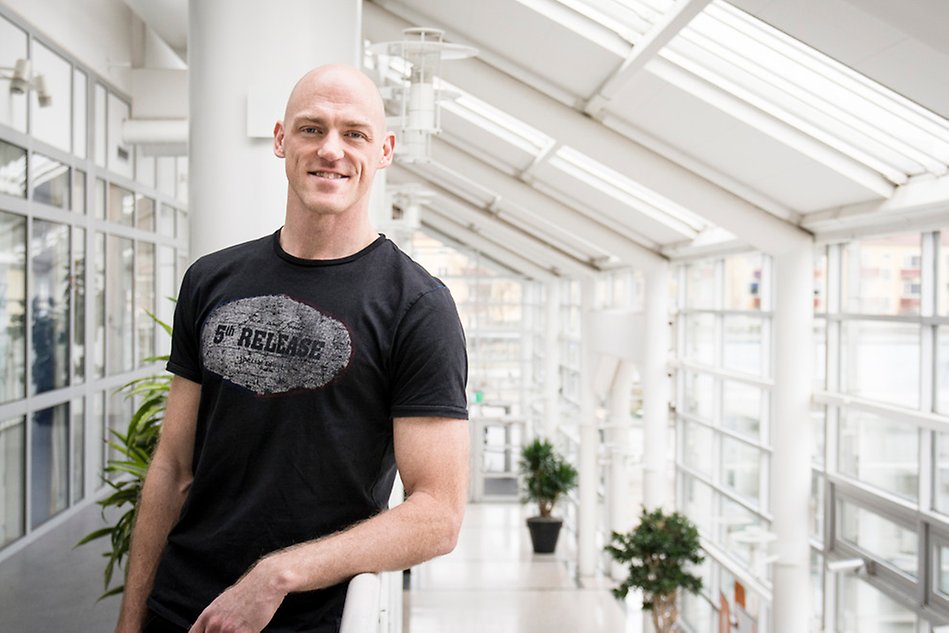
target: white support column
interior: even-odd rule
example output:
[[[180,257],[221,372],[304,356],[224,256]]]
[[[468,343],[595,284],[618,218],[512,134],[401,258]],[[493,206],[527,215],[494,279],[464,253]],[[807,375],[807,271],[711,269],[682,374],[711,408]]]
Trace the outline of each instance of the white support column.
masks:
[[[774,388],[772,396],[771,443],[772,447],[770,496],[773,519],[772,529],[776,536],[773,553],[777,558],[773,568],[773,613],[774,633],[795,633],[808,630],[811,613],[810,602],[812,593],[809,572],[808,514],[811,479],[810,459],[811,429],[809,414],[813,367],[813,244],[803,240],[793,250],[774,256],[774,307],[773,328]]]
[[[581,310],[582,328],[582,344],[580,386],[580,451],[578,468],[579,472],[578,553],[578,571],[580,578],[595,576],[596,568],[597,548],[596,544],[598,471],[597,456],[599,442],[595,417],[595,395],[593,385],[595,361],[591,343],[591,324],[595,298],[595,278],[587,277],[582,280]]]
[[[669,344],[669,267],[667,263],[645,271],[643,355],[640,371],[643,399],[644,448],[643,453],[643,504],[650,509],[665,506],[668,502],[667,443],[669,410],[668,406],[671,390],[667,367]]]
[[[273,155],[271,131],[276,120],[282,118],[284,106],[294,84],[308,69],[327,62],[360,64],[361,3],[326,0],[276,0],[266,3],[249,0],[190,0],[188,37],[190,122],[190,252],[192,259],[217,249],[264,235],[282,225],[286,201],[286,181],[283,162]]]
[[[554,437],[560,422],[561,411],[560,406],[560,359],[561,303],[560,282],[552,281],[545,284],[545,317],[544,330],[545,338],[544,361],[544,419],[543,428],[533,430],[535,434],[542,434],[548,437]]]
[[[632,437],[631,394],[636,375],[635,365],[627,360],[621,360],[614,376],[610,393],[610,412],[609,419],[611,427],[608,434],[612,445],[609,481],[609,526],[612,531],[625,532],[632,528],[636,513],[636,503],[630,495],[630,476],[629,455],[632,448]],[[629,572],[626,567],[615,562],[611,565],[610,574],[615,580],[624,580]]]

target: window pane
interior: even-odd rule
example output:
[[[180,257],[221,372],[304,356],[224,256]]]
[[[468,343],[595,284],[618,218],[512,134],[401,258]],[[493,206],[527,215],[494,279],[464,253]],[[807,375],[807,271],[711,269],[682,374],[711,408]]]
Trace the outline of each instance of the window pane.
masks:
[[[713,260],[692,263],[686,266],[686,288],[687,292],[686,303],[686,308],[713,309],[717,307],[716,295],[715,264]]]
[[[812,434],[811,455],[813,462],[819,465],[823,465],[825,460],[825,435],[827,412],[827,408],[822,405],[812,404],[811,409]]]
[[[842,324],[843,377],[846,383],[846,391],[851,394],[871,399],[914,408],[919,404],[920,364],[920,326],[912,324],[860,321],[847,321]]]
[[[32,133],[38,139],[66,152],[71,152],[72,136],[71,126],[72,120],[72,67],[67,61],[52,51],[34,38],[32,42],[32,53],[33,74],[43,74],[50,99],[48,105],[41,105],[38,98],[40,96],[36,88],[30,91],[30,109]]]
[[[187,212],[179,209],[177,212],[176,224],[177,238],[179,243],[183,243],[187,248],[190,240],[190,227]],[[576,313],[579,314],[579,308],[577,308]],[[579,325],[576,329],[579,330]]]
[[[64,404],[36,412],[32,416],[31,433],[31,525],[34,529],[55,514],[68,506],[69,459],[68,454],[68,431],[69,417],[68,404]]]
[[[132,146],[122,143],[122,126],[124,121],[130,118],[130,105],[110,92],[107,99],[108,125],[107,168],[131,180],[134,176]]]
[[[135,223],[137,228],[149,231],[155,231],[155,200],[136,193],[136,204]]]
[[[810,555],[810,573],[812,588],[812,600],[811,607],[813,616],[810,628],[811,631],[818,631],[822,630],[823,609],[823,556],[812,549]]]
[[[712,488],[702,481],[685,474],[681,474],[683,492],[682,497],[682,510],[695,524],[701,532],[708,535],[712,534],[712,494]]]
[[[810,537],[822,542],[824,537],[823,531],[824,529],[824,478],[820,474],[812,473],[811,495],[809,501]]]
[[[0,59],[3,59],[5,66],[12,66],[17,59],[27,59],[27,33],[0,15]],[[2,98],[0,98],[0,123],[7,125],[20,132],[27,132],[27,97],[26,93],[16,94],[11,92],[6,84],[4,84]]]
[[[723,411],[722,424],[724,428],[746,435],[756,440],[760,439],[761,429],[761,419],[763,392],[761,388],[725,379],[723,383]]]
[[[690,626],[689,630],[699,633],[706,633],[710,631],[709,624],[715,620],[716,616],[711,604],[703,595],[694,595],[688,592],[681,592],[681,619]]]
[[[94,237],[94,250],[92,256],[93,272],[93,325],[94,337],[93,356],[92,360],[94,377],[98,378],[103,376],[105,371],[105,353],[106,299],[105,285],[106,259],[105,235],[97,232]]]
[[[94,127],[93,150],[93,156],[95,164],[100,167],[106,167],[106,138],[107,134],[106,115],[106,88],[100,84],[96,84],[94,90]]]
[[[170,237],[175,237],[175,209],[167,205],[160,205],[160,210],[157,221],[157,230],[160,235]]]
[[[919,446],[919,431],[916,427],[903,423],[895,422],[873,414],[854,410],[842,410],[840,414],[839,431],[839,468],[841,472],[884,490],[909,499],[917,499]]]
[[[73,145],[72,150],[74,154],[80,158],[86,158],[87,152],[87,124],[86,120],[87,106],[87,75],[78,69],[74,69],[73,74]]]
[[[813,334],[815,346],[815,355],[814,382],[816,390],[822,390],[826,388],[827,382],[827,321],[822,318],[815,318]]]
[[[72,188],[72,210],[81,214],[85,214],[86,210],[86,201],[85,197],[86,187],[86,173],[78,169],[73,169]]]
[[[31,270],[33,277],[32,318],[32,342],[33,350],[31,395],[69,385],[69,301],[71,294],[70,282],[71,278],[69,252],[70,242],[69,225],[34,219],[32,245]]]
[[[105,219],[106,199],[107,197],[106,192],[107,186],[105,181],[101,179],[96,179],[95,198],[93,212],[93,216],[98,219]]]
[[[155,314],[155,245],[147,242],[137,242],[135,256],[135,294],[136,300],[135,319],[136,325],[135,366],[144,365],[144,359],[155,355],[155,325],[148,313]]]
[[[72,289],[73,289],[72,305],[74,313],[73,324],[72,356],[73,362],[73,373],[76,383],[82,382],[85,377],[85,358],[86,342],[85,331],[86,327],[85,320],[86,313],[85,302],[86,268],[85,245],[86,233],[85,229],[74,227],[72,237],[73,279]]]
[[[711,478],[713,471],[712,452],[711,450],[713,434],[710,428],[683,419],[682,423],[683,435],[682,439],[683,445],[683,451],[682,458],[685,465]]]
[[[25,430],[24,419],[23,417],[0,421],[0,524],[0,547],[23,535],[24,531],[25,441]]]
[[[685,372],[685,387],[683,396],[685,412],[708,421],[713,420],[714,398],[714,378],[707,374],[700,374],[692,372]]]
[[[161,193],[171,197],[175,197],[175,168],[174,157],[168,156],[158,156],[156,159],[156,172],[157,188]]]
[[[753,504],[758,506],[760,487],[761,464],[764,459],[760,450],[733,438],[726,436],[722,436],[722,457],[723,485]]]
[[[949,546],[943,544],[939,544],[935,547],[937,558],[937,567],[934,573],[937,590],[944,595],[949,595]]]
[[[917,576],[917,563],[918,541],[916,532],[861,507],[846,501],[839,501],[838,538],[888,563],[895,568],[913,577]]]
[[[128,226],[133,226],[133,221],[135,206],[135,196],[133,192],[113,184],[109,184],[109,188],[107,220]]]
[[[108,291],[106,295],[107,308],[106,371],[110,375],[133,369],[133,260],[134,252],[132,240],[109,235],[106,239],[106,268],[108,275]]]
[[[113,440],[113,431],[125,434],[133,412],[133,400],[123,391],[111,391],[107,402],[108,412],[104,437]],[[124,458],[117,450],[104,443],[103,445],[105,452],[104,459],[116,460]],[[112,480],[120,475],[114,473],[107,476]]]
[[[26,218],[13,214],[0,212],[0,252],[5,255],[0,260],[0,327],[6,335],[0,337],[0,403],[24,397],[25,393],[25,317],[26,295]]]
[[[845,311],[852,313],[883,315],[895,315],[899,314],[914,315],[919,314],[920,304],[921,264],[921,239],[919,233],[906,234],[858,241],[847,244],[843,250],[843,277],[842,282]]]
[[[18,197],[25,198],[26,194],[27,154],[26,150],[0,140],[0,193]]]
[[[945,229],[939,233],[938,258],[937,264],[938,274],[937,278],[938,282],[937,299],[938,311],[939,315],[949,315],[949,229]]]
[[[916,616],[909,610],[878,590],[853,575],[840,574],[840,592],[837,628],[838,633],[916,633]]]
[[[949,326],[942,326],[937,329],[937,364],[936,391],[935,395],[937,412],[949,414]]]
[[[727,256],[724,261],[725,279],[725,308],[735,310],[761,310],[761,280],[763,256],[758,253],[753,254]]]
[[[684,357],[692,361],[710,366],[715,364],[715,314],[708,314],[698,313],[696,314],[686,314],[684,318],[685,336],[685,342]]]
[[[739,504],[721,495],[721,520],[724,530],[723,541],[726,545],[728,553],[750,566],[756,548],[761,549],[763,532],[768,530],[768,525],[758,516]]]
[[[183,204],[187,204],[188,200],[188,182],[189,164],[187,156],[176,156],[175,161],[176,199]]]
[[[945,514],[949,514],[949,433],[936,433],[936,440],[937,462],[935,466],[935,480],[934,505],[936,510]]]
[[[70,462],[70,470],[71,476],[70,485],[72,498],[70,503],[74,504],[84,498],[85,452],[85,440],[84,403],[82,398],[71,400],[70,407],[71,418],[70,427],[72,450]]]
[[[69,209],[70,205],[69,187],[70,183],[70,170],[68,166],[40,154],[33,153],[31,158],[32,188],[31,196],[34,201],[64,209]]]
[[[724,318],[724,346],[723,363],[726,368],[759,376],[767,373],[763,365],[763,319],[738,315],[731,315]]]
[[[823,313],[827,312],[827,296],[828,280],[827,275],[828,259],[826,247],[820,247],[815,253],[814,282],[814,309],[815,313]]]

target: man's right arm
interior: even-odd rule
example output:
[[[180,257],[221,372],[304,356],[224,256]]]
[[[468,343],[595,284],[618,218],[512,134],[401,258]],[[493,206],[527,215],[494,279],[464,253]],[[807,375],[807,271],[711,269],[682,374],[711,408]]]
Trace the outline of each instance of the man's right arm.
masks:
[[[178,518],[192,481],[192,464],[197,416],[201,385],[179,376],[174,376],[169,394],[159,443],[151,462],[143,487],[131,543],[125,589],[116,633],[140,633],[147,609],[146,600],[152,588],[159,558],[167,540],[168,535]]]

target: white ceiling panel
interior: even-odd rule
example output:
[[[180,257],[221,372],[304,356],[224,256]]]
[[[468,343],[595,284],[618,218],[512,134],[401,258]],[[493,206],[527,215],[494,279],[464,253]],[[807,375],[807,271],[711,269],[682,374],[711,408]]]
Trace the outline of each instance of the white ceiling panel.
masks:
[[[511,171],[519,172],[527,168],[534,159],[533,155],[502,137],[492,133],[443,107],[441,116],[442,127],[451,138],[453,143],[476,149],[479,153],[491,157],[493,163],[501,163]]]
[[[447,39],[451,40],[453,34],[470,43],[513,61],[530,72],[544,76],[555,85],[581,98],[589,97],[622,61],[622,57],[528,6],[512,0],[480,0],[476,2],[462,2],[438,0],[377,0],[376,3],[397,14],[401,6],[430,18],[430,25],[445,29]]]
[[[743,120],[721,110],[649,73],[638,75],[610,105],[609,112],[635,126],[644,130],[706,164],[796,211],[804,213],[836,204],[864,201],[875,196],[872,192],[793,148],[750,126]],[[807,196],[802,196],[792,188],[781,186],[780,178],[793,170],[802,170],[819,177]],[[637,96],[642,93],[656,94],[654,98],[644,102]],[[638,107],[626,107],[626,99],[639,103]],[[826,205],[819,201],[826,198]]]

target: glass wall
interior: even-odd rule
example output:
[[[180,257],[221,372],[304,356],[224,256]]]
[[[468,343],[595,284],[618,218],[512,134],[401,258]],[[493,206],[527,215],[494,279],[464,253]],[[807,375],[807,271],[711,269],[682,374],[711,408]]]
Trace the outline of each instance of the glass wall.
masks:
[[[168,338],[145,312],[157,312],[170,320],[170,310],[156,298],[175,295],[181,270],[178,262],[187,261],[186,159],[173,156],[148,157],[121,142],[120,123],[130,112],[129,99],[111,89],[62,51],[0,11],[0,48],[13,58],[30,59],[36,72],[43,72],[53,102],[45,106],[30,95],[11,95],[0,102],[0,548],[26,536],[72,506],[89,498],[101,484],[108,428],[124,428],[135,402],[115,400],[114,391],[129,380],[161,369],[145,359],[168,351]],[[159,251],[164,265],[156,265]]]

